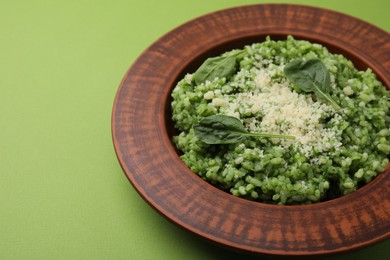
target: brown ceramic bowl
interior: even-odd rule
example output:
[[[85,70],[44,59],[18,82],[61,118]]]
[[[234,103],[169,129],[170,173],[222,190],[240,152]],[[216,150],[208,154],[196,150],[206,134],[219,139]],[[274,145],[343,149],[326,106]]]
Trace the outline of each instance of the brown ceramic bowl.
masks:
[[[285,39],[287,35],[323,44],[335,53],[341,53],[352,61],[360,69],[371,67],[385,86],[390,86],[390,34],[361,20],[333,11],[298,5],[267,4],[246,6],[224,10],[203,16],[182,25],[162,37],[143,52],[124,77],[116,96],[112,118],[113,139],[118,159],[126,175],[134,187],[145,200],[160,213],[179,226],[211,241],[235,250],[259,254],[297,256],[330,254],[350,251],[373,244],[390,237],[390,167],[369,184],[346,196],[317,204],[301,206],[277,206],[250,201],[235,197],[216,188],[204,181],[186,167],[180,159],[171,140],[173,130],[170,107],[170,93],[177,82],[185,73],[194,71],[205,58],[248,44],[261,41],[268,35],[273,39]]]

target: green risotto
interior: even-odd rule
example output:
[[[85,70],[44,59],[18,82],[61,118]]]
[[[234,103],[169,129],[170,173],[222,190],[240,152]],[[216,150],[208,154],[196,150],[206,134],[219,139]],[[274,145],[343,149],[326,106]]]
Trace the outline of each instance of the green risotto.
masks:
[[[264,42],[246,46],[241,50],[233,50],[206,60],[198,70],[180,80],[172,92],[172,118],[180,134],[172,138],[181,153],[180,158],[191,170],[210,183],[236,196],[265,203],[280,204],[308,204],[331,199],[350,193],[369,182],[379,173],[383,172],[389,160],[390,148],[390,94],[370,69],[358,71],[351,62],[341,55],[331,53],[321,45],[289,37],[283,41],[273,41],[268,37]]]

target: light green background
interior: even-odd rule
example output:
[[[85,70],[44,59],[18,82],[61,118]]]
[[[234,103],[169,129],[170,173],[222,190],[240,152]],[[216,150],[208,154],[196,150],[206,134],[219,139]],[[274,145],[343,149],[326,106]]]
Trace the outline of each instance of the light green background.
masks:
[[[236,259],[243,256],[226,250],[202,240],[170,223],[151,208],[139,197],[125,177],[117,161],[112,144],[110,122],[112,105],[117,88],[127,69],[142,51],[159,37],[185,21],[218,9],[247,4],[270,2],[285,2],[307,4],[329,8],[353,15],[372,23],[390,32],[390,2],[386,0],[249,1],[227,0],[176,0],[172,1],[132,0],[93,1],[89,0],[54,1],[0,0],[0,235],[0,259],[223,259]],[[334,259],[385,259],[386,255],[390,257],[390,240],[355,253],[329,258]]]

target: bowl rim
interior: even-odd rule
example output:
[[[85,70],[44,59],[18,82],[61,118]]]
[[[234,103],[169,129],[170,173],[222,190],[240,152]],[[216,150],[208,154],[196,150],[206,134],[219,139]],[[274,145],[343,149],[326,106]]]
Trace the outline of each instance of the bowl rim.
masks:
[[[238,12],[249,12],[249,9],[274,10],[284,7],[284,11],[299,11],[320,13],[325,16],[333,15],[369,28],[374,28],[376,34],[385,35],[390,39],[390,35],[383,30],[354,17],[337,12],[321,8],[292,4],[255,4],[224,9],[195,18],[179,26],[161,37],[142,53],[129,69],[123,78],[115,98],[112,114],[112,135],[115,151],[123,171],[134,187],[144,200],[161,214],[174,223],[198,235],[218,244],[241,251],[260,254],[281,255],[307,255],[330,254],[351,251],[387,239],[390,235],[389,229],[378,236],[347,247],[340,246],[336,248],[313,251],[287,251],[249,246],[227,240],[216,235],[212,235],[203,231],[174,214],[172,210],[161,204],[161,200],[156,199],[154,194],[147,191],[148,187],[143,186],[139,179],[139,166],[134,167],[137,159],[134,155],[130,160],[123,151],[131,148],[134,144],[129,135],[130,131],[122,129],[132,123],[128,121],[124,124],[119,122],[120,115],[124,110],[120,107],[130,100],[124,94],[123,89],[139,84],[140,78],[130,82],[129,79],[134,76],[137,71],[144,69],[148,56],[157,54],[161,45],[180,31],[186,30],[201,20],[208,20]],[[385,173],[381,174],[368,185],[352,193],[334,200],[308,205],[282,206],[266,204],[244,200],[226,193],[205,182],[190,171],[178,157],[173,146],[165,145],[164,147],[171,163],[178,167],[180,166],[188,178],[195,182],[201,181],[205,185],[209,185],[208,189],[222,197],[228,196],[233,203],[255,204],[265,210],[286,211],[304,211],[308,209],[318,210],[340,203],[347,203],[352,198],[362,197],[370,192],[370,186],[380,186],[384,183],[389,183],[388,168]],[[157,120],[159,126],[165,125],[165,118],[159,111],[164,110],[166,106],[166,99],[170,92],[166,87],[157,94],[165,100],[155,105],[154,110],[158,116]],[[161,132],[157,134],[164,144],[170,144],[169,134],[165,128],[160,128]],[[380,78],[389,86],[390,78],[385,76],[386,69],[380,68],[378,73]],[[174,84],[174,81],[180,73],[176,71],[165,84],[166,86]],[[378,61],[364,58],[369,66],[378,67]],[[181,67],[187,66],[191,61],[181,63]],[[218,47],[221,42],[215,40],[214,45]],[[155,133],[149,137],[156,138]],[[123,140],[130,142],[124,145]],[[389,204],[389,196],[385,197]],[[301,33],[294,33],[295,37]],[[131,113],[126,110],[127,116]],[[283,30],[277,32],[283,34]],[[331,43],[337,45],[337,41]],[[384,49],[390,49],[389,45]]]

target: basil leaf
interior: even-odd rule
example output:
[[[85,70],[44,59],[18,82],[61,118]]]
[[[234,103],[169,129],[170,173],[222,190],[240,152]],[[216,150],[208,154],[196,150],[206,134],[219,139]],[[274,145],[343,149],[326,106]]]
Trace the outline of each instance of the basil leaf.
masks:
[[[246,49],[241,49],[243,50],[234,50],[230,52],[228,56],[232,56],[236,57],[237,61],[238,61],[242,60],[247,52],[246,53]]]
[[[318,59],[310,59],[305,61],[301,59],[296,59],[286,65],[284,69],[284,72],[287,78],[301,89],[306,92],[314,92],[317,98],[328,101],[337,111],[341,107],[331,98],[329,94],[330,90],[330,75],[325,65]]]
[[[244,125],[242,124],[240,120],[234,117],[222,115],[213,115],[205,118],[198,123],[193,126],[195,134],[199,140],[207,144],[229,144],[236,143],[242,140],[244,136],[264,137],[271,138],[276,138],[295,139],[294,136],[281,135],[275,134],[251,133],[246,130]]]
[[[208,144],[227,144],[239,142],[247,131],[244,126],[239,119],[234,117],[219,115],[213,115],[205,118],[194,126],[195,135],[202,141]]]
[[[208,58],[198,69],[194,74],[193,78],[196,84],[201,84],[207,80],[212,81],[217,77],[222,78],[224,77],[228,79],[235,73],[236,67],[236,57],[232,56],[220,56],[218,57]]]

